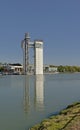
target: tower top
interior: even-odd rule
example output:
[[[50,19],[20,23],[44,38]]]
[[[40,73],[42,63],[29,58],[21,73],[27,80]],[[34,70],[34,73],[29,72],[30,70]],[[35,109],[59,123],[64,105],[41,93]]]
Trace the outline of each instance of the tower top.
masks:
[[[25,33],[25,38],[30,39],[29,33]]]

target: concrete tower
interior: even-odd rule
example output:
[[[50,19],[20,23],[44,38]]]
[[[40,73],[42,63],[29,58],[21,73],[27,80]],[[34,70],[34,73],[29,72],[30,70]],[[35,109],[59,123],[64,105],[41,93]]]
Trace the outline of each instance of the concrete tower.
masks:
[[[23,41],[22,39],[21,46],[23,50],[23,72],[25,75],[28,74],[29,68],[29,46],[30,40],[29,33],[25,33],[25,37]]]
[[[34,42],[34,73],[37,74],[43,74],[43,41],[41,40],[37,40],[35,41]]]
[[[43,41],[41,40],[35,40],[34,42],[30,42],[30,40],[29,33],[25,33],[25,37],[23,41],[22,39],[22,43],[21,43],[23,51],[23,66],[24,74],[27,75],[29,74],[29,48],[33,48],[34,50],[34,73],[35,75],[39,74],[43,74]]]

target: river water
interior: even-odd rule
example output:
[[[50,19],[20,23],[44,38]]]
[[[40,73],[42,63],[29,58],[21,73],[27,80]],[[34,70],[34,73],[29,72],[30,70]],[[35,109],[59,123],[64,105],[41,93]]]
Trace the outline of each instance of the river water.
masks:
[[[27,130],[34,125],[42,121],[43,119],[48,117],[58,112],[65,107],[70,104],[77,101],[80,101],[80,73],[75,73],[71,74],[60,74],[37,76],[29,75],[31,76],[17,75],[10,75],[0,76],[0,130]]]

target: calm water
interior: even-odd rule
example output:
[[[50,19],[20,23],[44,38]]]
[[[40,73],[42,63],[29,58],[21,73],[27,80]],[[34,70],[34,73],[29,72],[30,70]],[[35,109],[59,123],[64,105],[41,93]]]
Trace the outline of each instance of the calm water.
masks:
[[[0,130],[26,130],[35,124],[40,122],[43,119],[59,111],[64,108],[69,104],[80,100],[80,74],[78,73],[74,74],[57,74],[51,75],[37,76],[25,76],[15,75],[11,76],[11,75],[4,76],[0,76]]]

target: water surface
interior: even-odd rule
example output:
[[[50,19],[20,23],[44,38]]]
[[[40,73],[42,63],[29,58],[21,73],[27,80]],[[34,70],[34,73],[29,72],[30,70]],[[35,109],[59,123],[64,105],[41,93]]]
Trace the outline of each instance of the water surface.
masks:
[[[46,118],[55,113],[66,107],[69,104],[80,100],[80,74],[78,73],[74,73],[76,74],[58,74],[50,75],[38,76],[34,76],[12,75],[0,76],[0,130],[26,130],[37,123],[39,123],[42,119]]]

